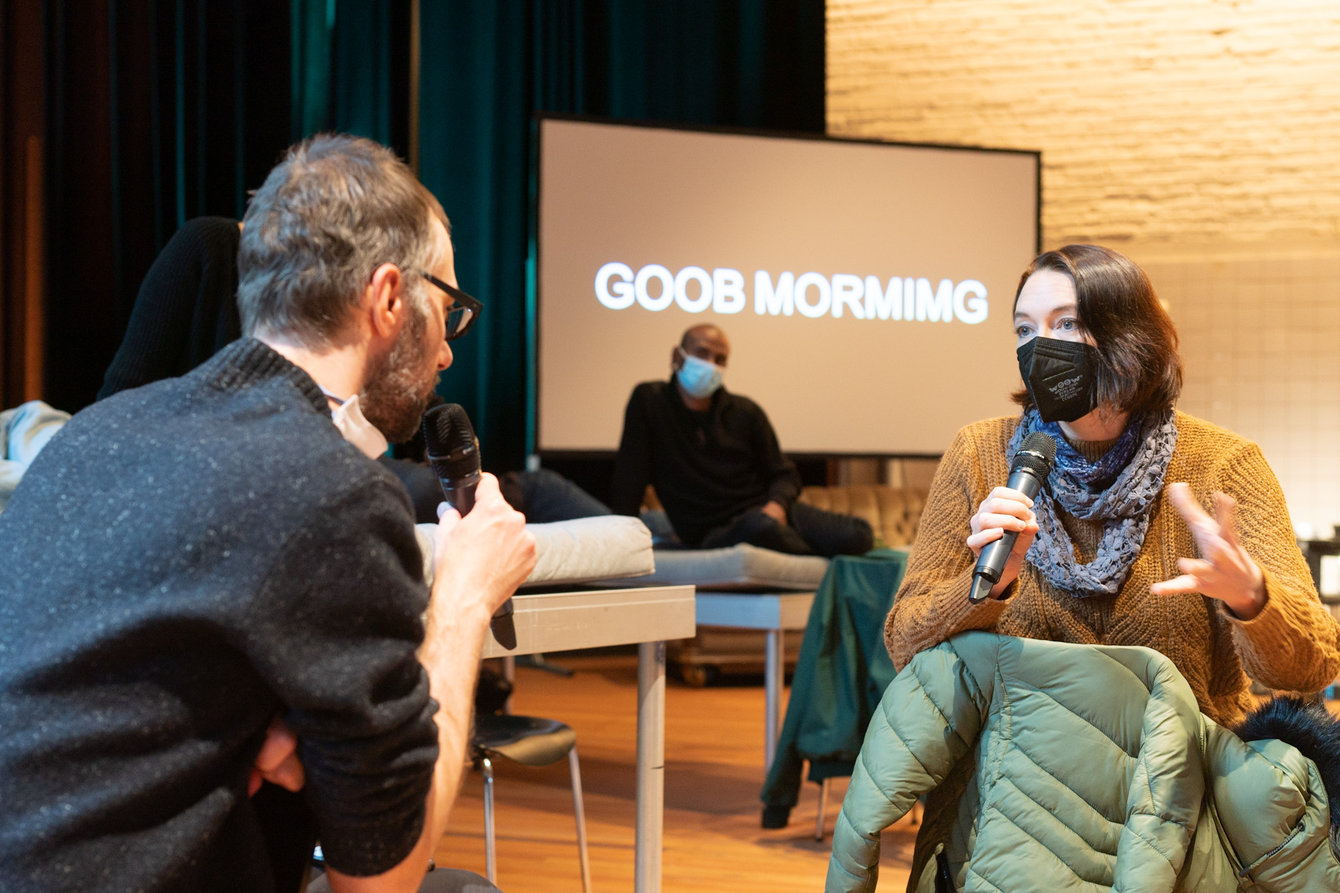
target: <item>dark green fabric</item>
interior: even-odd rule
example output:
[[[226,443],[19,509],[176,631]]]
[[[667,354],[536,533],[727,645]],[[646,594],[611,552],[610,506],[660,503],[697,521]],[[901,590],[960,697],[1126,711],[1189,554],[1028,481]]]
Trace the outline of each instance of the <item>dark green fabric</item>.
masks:
[[[851,775],[869,720],[895,673],[883,639],[884,622],[906,568],[907,550],[874,550],[863,556],[840,556],[833,559],[816,593],[803,638],[780,739],[761,794],[766,813],[784,825],[784,816],[798,801],[803,762],[810,761],[809,780],[818,782],[830,777]]]
[[[305,135],[319,132],[327,126],[331,73],[332,34],[334,27],[334,5],[326,0],[291,0],[292,28],[291,67],[293,114],[292,141],[297,141]]]
[[[526,295],[530,85],[532,71],[530,25],[531,3],[482,3],[446,1],[422,5],[423,56],[421,65],[420,178],[440,199],[452,220],[456,270],[461,287],[485,302],[481,317],[468,336],[453,343],[454,363],[438,390],[447,401],[461,404],[470,415],[481,442],[481,458],[486,468],[498,472],[520,468],[526,453],[526,417],[528,401],[530,312]]]
[[[470,336],[454,344],[455,364],[438,391],[449,401],[462,404],[475,422],[485,466],[493,470],[516,469],[533,449],[534,335],[533,246],[530,240],[534,114],[542,112],[590,115],[676,124],[761,127],[822,133],[824,125],[824,5],[822,0],[681,0],[655,4],[642,0],[540,0],[497,4],[458,0],[423,3],[420,123],[420,178],[440,198],[454,222],[457,274],[463,288],[485,301],[485,310]]]
[[[140,282],[159,251],[185,220],[205,214],[240,218],[246,199],[289,144],[319,131],[342,130],[375,139],[409,157],[410,4],[371,0],[192,0],[98,4],[56,0],[46,5],[43,51],[50,74],[46,165],[48,202],[46,399],[71,412],[92,402],[122,335]],[[490,470],[516,469],[534,446],[529,417],[533,403],[534,305],[529,291],[532,122],[536,112],[574,113],[663,123],[824,132],[824,0],[521,0],[505,3],[435,0],[421,4],[419,175],[456,221],[457,272],[462,286],[487,302],[479,326],[455,345],[456,366],[443,380],[441,394],[471,413]]]
[[[410,33],[407,3],[384,3],[379,0],[290,0],[291,25],[292,142],[325,131],[337,131],[364,136],[393,148],[404,158],[408,152],[408,130]]]
[[[45,28],[24,38],[39,43],[47,73],[44,154],[46,329],[43,400],[71,413],[93,402],[120,342],[144,274],[173,233],[188,219],[208,215],[240,218],[248,189],[258,185],[290,138],[289,48],[290,20],[287,4],[244,0],[88,3],[77,0],[43,2]]]

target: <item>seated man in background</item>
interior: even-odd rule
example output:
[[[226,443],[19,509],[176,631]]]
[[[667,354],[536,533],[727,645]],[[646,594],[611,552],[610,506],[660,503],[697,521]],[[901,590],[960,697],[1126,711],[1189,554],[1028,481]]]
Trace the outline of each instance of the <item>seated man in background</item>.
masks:
[[[829,555],[866,553],[873,545],[873,531],[865,520],[828,512],[796,501],[802,487],[795,465],[783,455],[765,412],[751,399],[727,392],[721,383],[731,347],[722,329],[705,323],[689,328],[671,354],[671,380],[637,384],[627,404],[612,486],[611,506],[617,513],[638,515],[647,484],[652,485],[680,541],[689,547],[715,548],[744,543],[787,553]]]
[[[244,335],[188,374],[110,396],[74,416],[32,463],[0,519],[0,886],[4,890],[296,891],[319,837],[333,891],[416,891],[437,846],[465,764],[475,679],[489,617],[535,566],[534,540],[486,474],[466,519],[447,509],[438,528],[432,592],[426,588],[410,503],[399,483],[366,454],[415,430],[438,375],[453,359],[446,341],[463,333],[448,221],[439,203],[388,150],[364,139],[323,135],[293,148],[251,200],[240,243],[238,301]],[[303,808],[287,814],[311,822],[311,835],[278,820],[256,788],[261,777],[302,790]]]

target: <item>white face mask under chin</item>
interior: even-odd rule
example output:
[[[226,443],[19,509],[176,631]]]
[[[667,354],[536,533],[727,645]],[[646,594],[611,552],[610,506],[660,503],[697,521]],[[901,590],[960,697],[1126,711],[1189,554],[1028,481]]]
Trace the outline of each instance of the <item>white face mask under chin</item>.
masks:
[[[347,399],[342,399],[323,389],[323,393],[333,402],[338,404],[331,414],[333,423],[345,439],[370,458],[376,458],[386,452],[389,444],[382,432],[369,422],[362,412],[359,402],[359,395],[355,394]]]

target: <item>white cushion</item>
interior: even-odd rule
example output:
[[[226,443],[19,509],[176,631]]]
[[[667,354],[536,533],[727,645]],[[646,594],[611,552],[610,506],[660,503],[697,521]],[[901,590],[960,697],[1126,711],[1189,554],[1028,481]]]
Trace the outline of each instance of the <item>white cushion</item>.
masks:
[[[526,524],[536,538],[537,564],[523,586],[533,586],[587,582],[649,574],[654,568],[651,533],[637,518],[619,515],[604,515],[556,522]],[[424,557],[425,580],[431,585],[433,572],[432,561],[433,545],[437,524],[417,524],[416,532]]]

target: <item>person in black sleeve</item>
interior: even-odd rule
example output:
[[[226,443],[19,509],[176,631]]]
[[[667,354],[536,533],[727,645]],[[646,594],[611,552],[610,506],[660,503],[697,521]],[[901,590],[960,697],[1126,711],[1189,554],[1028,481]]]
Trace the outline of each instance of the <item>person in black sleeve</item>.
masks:
[[[122,341],[104,376],[98,400],[166,377],[184,375],[242,334],[236,298],[240,221],[223,217],[201,217],[188,220],[175,232],[154,261],[141,284]],[[610,509],[564,477],[545,469],[509,471],[499,477],[505,499],[532,522],[551,522],[608,514]],[[442,492],[436,475],[424,462],[422,432],[416,431],[406,443],[393,443],[389,452],[377,459],[407,487],[419,523],[435,523]],[[433,402],[446,402],[434,395]]]
[[[237,286],[236,260],[240,236],[239,221],[223,217],[202,217],[188,220],[175,233],[151,265],[139,289],[122,341],[104,376],[98,399],[167,377],[184,375],[241,335],[241,326],[235,298]]]
[[[293,148],[251,199],[240,238],[238,300],[243,335],[189,373],[109,396],[75,415],[38,455],[0,516],[0,887],[9,891],[135,890],[180,891],[297,890],[303,878],[282,882],[287,867],[310,864],[313,838],[290,832],[277,844],[265,793],[277,782],[302,794],[295,821],[311,821],[333,891],[419,889],[461,780],[483,639],[492,613],[535,566],[534,540],[486,473],[467,518],[446,509],[439,525],[430,593],[406,491],[369,456],[412,431],[470,318],[456,280],[449,225],[440,204],[390,151],[364,139],[322,135]]]
[[[611,490],[611,509],[620,514],[638,515],[648,483],[652,485],[680,542],[688,547],[715,548],[744,543],[788,553],[832,555],[865,553],[873,546],[873,531],[864,519],[831,513],[797,501],[802,486],[795,465],[783,454],[765,411],[749,398],[728,392],[721,384],[731,347],[722,329],[708,323],[689,328],[671,354],[671,380],[644,382],[636,386],[627,405]]]

